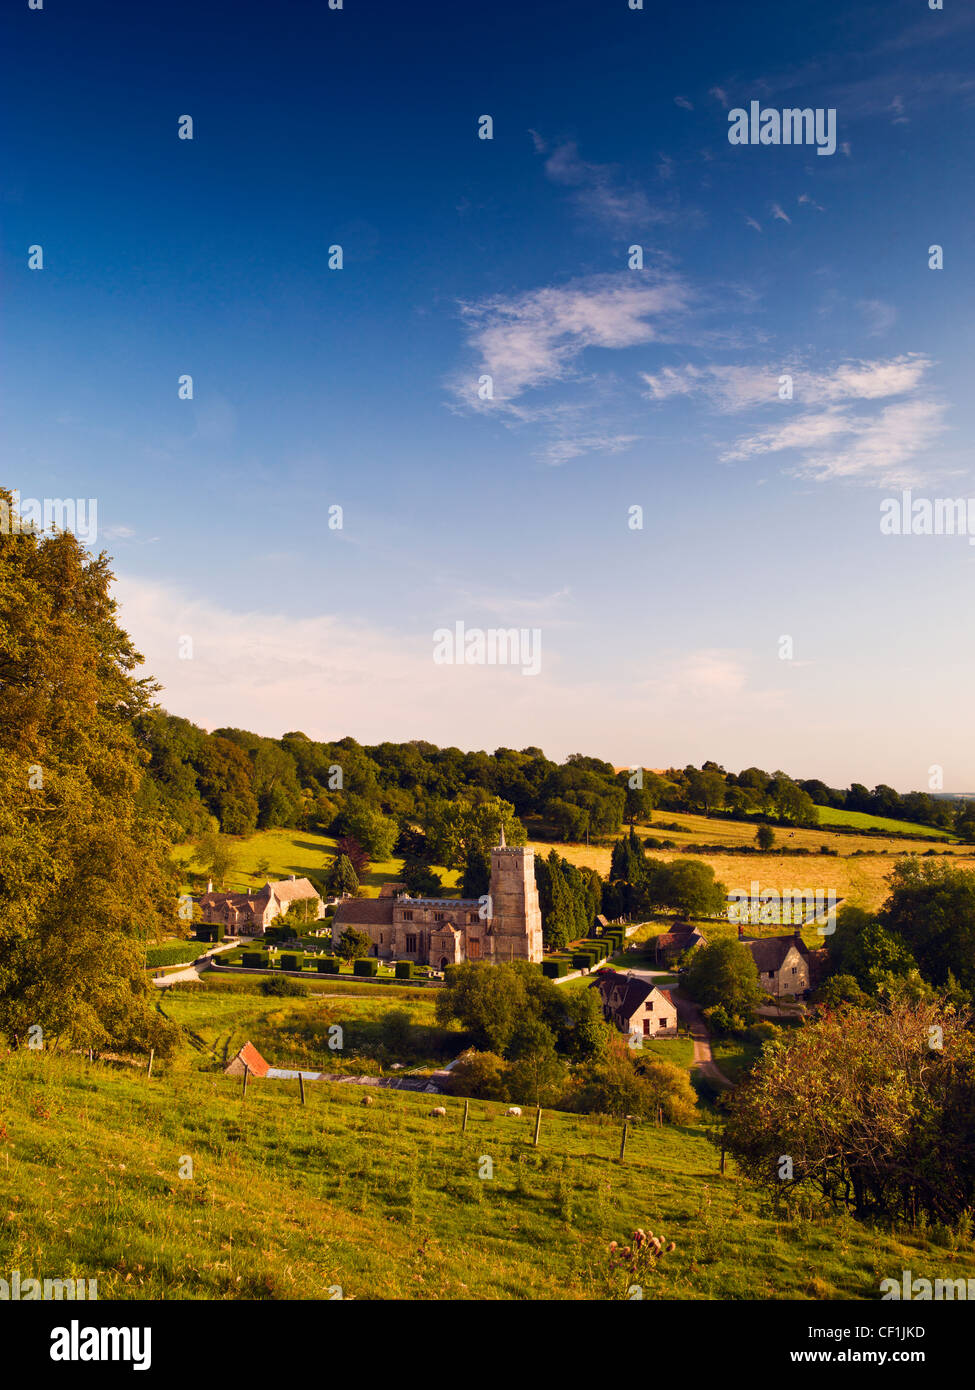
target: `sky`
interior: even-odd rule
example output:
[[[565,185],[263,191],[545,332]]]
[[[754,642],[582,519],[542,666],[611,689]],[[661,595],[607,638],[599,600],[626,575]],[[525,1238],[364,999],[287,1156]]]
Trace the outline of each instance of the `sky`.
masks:
[[[46,0],[42,11],[8,7],[1,24],[0,98],[7,156],[2,183],[0,481],[26,498],[97,499],[97,549],[112,554],[121,619],[161,685],[163,706],[200,724],[372,742],[417,738],[469,748],[541,746],[551,758],[585,752],[623,766],[754,765],[831,783],[975,790],[971,712],[975,502],[970,535],[883,533],[884,500],[972,497],[975,12],[959,0],[799,3],[687,1],[551,0],[486,5],[322,0],[63,5]],[[835,152],[809,144],[731,144],[729,111],[762,108],[835,111]],[[539,661],[480,665],[434,659],[459,622],[465,630],[524,629]]]

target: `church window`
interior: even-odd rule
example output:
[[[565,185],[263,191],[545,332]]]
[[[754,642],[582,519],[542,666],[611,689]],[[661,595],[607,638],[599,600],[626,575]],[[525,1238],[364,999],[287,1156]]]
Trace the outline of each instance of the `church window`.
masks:
[[[406,949],[407,953],[415,953],[417,948],[417,936],[412,934],[407,934],[406,939]]]
[[[413,914],[412,910],[405,910],[403,914],[404,921],[413,921]]]
[[[444,920],[444,913],[435,911],[433,915],[434,921],[439,922]]]

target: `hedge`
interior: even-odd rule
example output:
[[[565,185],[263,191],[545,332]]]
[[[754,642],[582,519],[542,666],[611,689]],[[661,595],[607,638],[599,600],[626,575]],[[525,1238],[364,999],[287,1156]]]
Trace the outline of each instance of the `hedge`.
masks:
[[[268,962],[268,957],[260,953],[254,952],[244,952],[241,957],[241,962],[242,966],[250,968],[263,968],[267,966]]]
[[[338,958],[334,957],[327,957],[325,958],[320,958],[315,962],[318,973],[326,974],[339,973],[340,963]]]
[[[379,963],[377,959],[373,958],[361,958],[355,960],[353,966],[353,974],[361,976],[376,976],[378,973]]]
[[[395,962],[395,978],[408,980],[412,978],[414,967],[413,962],[406,960]]]
[[[280,969],[287,971],[301,971],[301,959],[298,955],[292,954],[282,954],[280,957]]]
[[[569,974],[569,963],[563,959],[557,960],[543,960],[541,964],[542,973],[550,978],[559,978]]]

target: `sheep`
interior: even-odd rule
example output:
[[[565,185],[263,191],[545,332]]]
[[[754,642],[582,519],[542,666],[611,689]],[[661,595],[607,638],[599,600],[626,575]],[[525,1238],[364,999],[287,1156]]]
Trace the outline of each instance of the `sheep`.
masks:
[[[373,1097],[369,1095],[365,1095],[362,1097],[361,1104],[364,1106],[371,1106],[374,1102]]]
[[[447,1112],[445,1107],[439,1106],[434,1108],[430,1111],[430,1115],[434,1117],[446,1117]]]
[[[516,1106],[512,1106],[507,1109],[506,1114],[507,1117],[521,1117],[522,1111],[520,1107]]]

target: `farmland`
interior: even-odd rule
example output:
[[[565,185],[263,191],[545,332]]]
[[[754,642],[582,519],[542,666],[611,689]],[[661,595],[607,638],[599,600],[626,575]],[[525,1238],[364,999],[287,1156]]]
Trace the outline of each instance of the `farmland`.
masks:
[[[294,1082],[252,1082],[244,1102],[237,1082],[177,1063],[152,1075],[25,1050],[0,1064],[0,1261],[24,1274],[51,1271],[98,1278],[99,1298],[267,1298],[544,1299],[625,1298],[630,1278],[610,1269],[606,1246],[641,1225],[675,1241],[678,1249],[642,1276],[648,1298],[877,1298],[879,1280],[908,1266],[918,1276],[975,1276],[975,1256],[928,1232],[889,1234],[827,1214],[806,1221],[775,1210],[732,1170],[720,1177],[705,1123],[683,1128],[632,1127],[623,1165],[619,1163],[619,1124],[613,1120],[545,1112],[539,1149],[531,1145],[532,1116],[505,1120],[503,1105],[472,1101],[469,1129],[460,1134],[461,1102],[447,1100],[447,1120],[431,1118],[429,1096],[377,1091],[374,1105],[363,1108],[360,1088],[318,1084],[306,1088],[308,1104],[302,1109]]]

